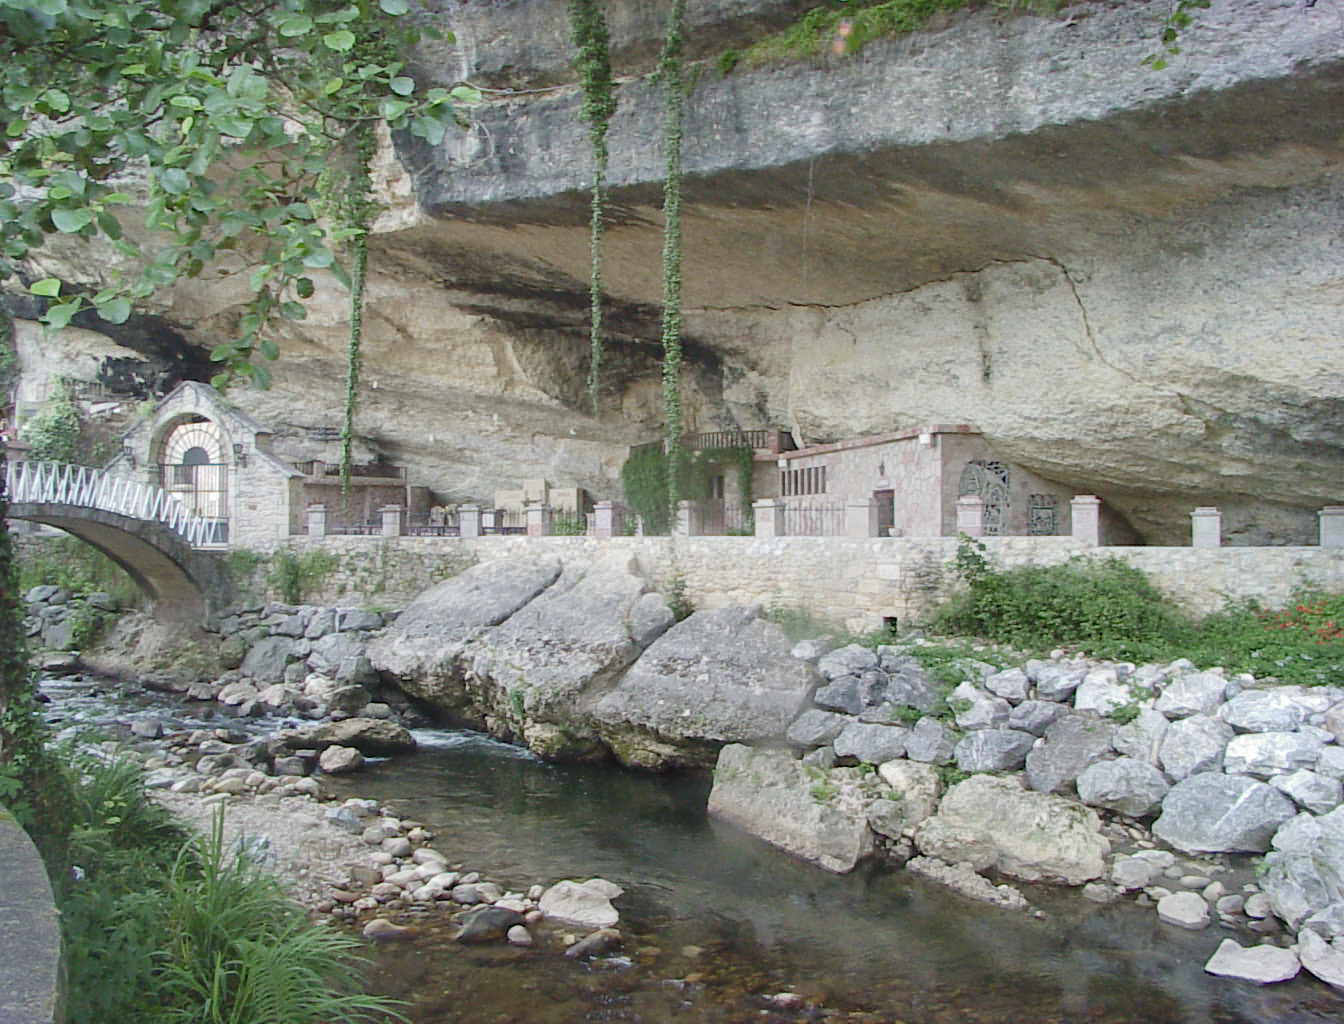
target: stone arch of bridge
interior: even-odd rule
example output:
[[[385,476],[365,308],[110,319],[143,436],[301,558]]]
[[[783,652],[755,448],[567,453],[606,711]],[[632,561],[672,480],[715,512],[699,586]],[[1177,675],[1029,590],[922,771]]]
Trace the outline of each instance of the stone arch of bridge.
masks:
[[[229,603],[233,593],[222,552],[195,550],[174,533],[155,521],[137,519],[105,510],[54,503],[19,502],[8,505],[7,517],[54,526],[98,549],[124,570],[150,600],[152,613],[160,621],[195,627],[203,625],[209,615]]]

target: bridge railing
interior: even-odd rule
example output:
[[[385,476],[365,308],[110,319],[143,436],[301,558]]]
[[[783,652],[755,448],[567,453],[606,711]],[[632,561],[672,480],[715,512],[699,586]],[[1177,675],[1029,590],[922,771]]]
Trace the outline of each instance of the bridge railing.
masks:
[[[6,473],[6,495],[10,502],[51,503],[103,510],[142,520],[159,522],[194,547],[214,546],[227,542],[227,522],[216,518],[208,518],[190,510],[175,496],[157,486],[111,474],[104,470],[55,462],[8,462]]]

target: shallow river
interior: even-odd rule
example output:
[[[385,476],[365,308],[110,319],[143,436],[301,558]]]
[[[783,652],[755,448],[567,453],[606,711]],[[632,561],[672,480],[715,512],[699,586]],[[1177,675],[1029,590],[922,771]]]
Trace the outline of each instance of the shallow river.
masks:
[[[627,888],[617,902],[627,943],[620,955],[580,965],[547,948],[465,947],[452,942],[445,929],[430,929],[413,943],[376,949],[371,986],[411,1002],[407,1015],[417,1024],[448,1022],[716,1021],[862,1020],[876,1022],[1190,1022],[1336,1022],[1344,1020],[1344,1002],[1312,979],[1265,988],[1206,976],[1201,966],[1226,933],[1216,927],[1195,934],[1159,924],[1153,911],[1126,903],[1102,908],[1060,891],[1027,887],[1026,896],[1048,913],[1045,921],[971,903],[904,873],[877,869],[837,877],[805,865],[704,815],[708,779],[651,777],[609,767],[555,765],[474,733],[434,730],[417,732],[422,751],[331,782],[340,792],[379,799],[437,832],[434,845],[469,868],[516,889],[565,877],[603,876]],[[45,681],[61,723],[109,718],[115,710],[81,684]],[[154,707],[187,728],[201,723],[200,711],[151,694],[118,698],[122,712]],[[801,994],[807,1007],[777,1010],[764,997],[785,991]],[[240,724],[217,717],[209,725]]]

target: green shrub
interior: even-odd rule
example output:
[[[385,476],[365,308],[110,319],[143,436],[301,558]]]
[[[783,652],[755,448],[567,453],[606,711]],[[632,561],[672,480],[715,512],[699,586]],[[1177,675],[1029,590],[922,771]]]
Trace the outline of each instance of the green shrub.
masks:
[[[1097,562],[1076,557],[1063,565],[1025,567],[999,572],[990,568],[983,558],[983,545],[963,536],[958,548],[956,568],[967,587],[937,612],[934,624],[939,631],[979,636],[1026,650],[1038,650],[1062,644],[1078,645],[1090,651],[1123,642],[1159,644],[1168,642],[1182,627],[1182,620],[1169,600],[1161,594],[1142,572],[1115,558]]]
[[[562,513],[552,514],[550,533],[554,536],[584,536],[587,532],[587,516],[582,513]]]
[[[309,594],[321,588],[327,575],[340,565],[340,557],[320,548],[315,548],[298,554],[288,549],[277,550],[272,558],[272,566],[267,578],[268,585],[280,595],[282,601],[289,604],[300,604]]]
[[[966,588],[936,612],[933,626],[941,632],[975,636],[1010,645],[1027,652],[1043,652],[1062,645],[1074,646],[1093,657],[1140,662],[1162,662],[1184,657],[1200,667],[1222,666],[1228,671],[1304,685],[1327,685],[1344,676],[1344,595],[1303,589],[1285,609],[1267,610],[1254,603],[1237,604],[1196,621],[1184,615],[1140,571],[1115,558],[1102,561],[1079,559],[1055,566],[995,571],[984,558],[984,546],[963,536],[955,564]],[[930,656],[925,648],[910,652],[923,659]]]
[[[622,466],[621,477],[625,504],[641,518],[645,535],[667,535],[670,531],[670,507],[667,484],[666,456],[659,445],[645,445],[633,450]]]
[[[818,615],[811,610],[800,606],[786,606],[774,603],[765,610],[762,617],[780,626],[788,639],[792,642],[836,636],[844,632],[842,628]]]
[[[675,619],[679,622],[685,619],[695,611],[694,606],[687,592],[687,584],[683,574],[678,570],[674,570],[669,578],[665,588],[665,600]]]
[[[84,542],[72,537],[55,537],[26,543],[16,549],[20,591],[24,592],[38,585],[57,585],[77,595],[101,592],[109,593],[121,608],[139,607],[146,598],[136,583],[122,568],[101,552]]]
[[[145,797],[140,767],[125,761],[66,755],[74,782],[71,820],[59,855],[47,859],[60,908],[68,976],[66,1018],[72,1024],[98,1024],[118,1020],[157,1024],[311,1024],[401,1019],[387,1001],[351,991],[359,961],[352,956],[358,941],[327,926],[310,924],[301,908],[289,901],[277,882],[243,857],[230,856],[223,840],[221,813],[209,838],[192,840],[164,808]]]
[[[34,461],[56,461],[70,463],[82,463],[80,442],[81,424],[79,413],[68,388],[64,382],[59,382],[41,411],[24,425],[21,437],[31,447],[27,457]]]

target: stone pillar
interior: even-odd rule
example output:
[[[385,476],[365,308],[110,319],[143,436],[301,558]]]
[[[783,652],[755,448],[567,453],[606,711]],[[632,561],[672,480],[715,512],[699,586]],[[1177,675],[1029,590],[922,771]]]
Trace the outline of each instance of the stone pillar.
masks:
[[[1344,506],[1328,506],[1323,508],[1318,512],[1319,530],[1319,543],[1321,547],[1344,548]]]
[[[400,537],[404,531],[404,520],[405,510],[403,506],[397,505],[388,505],[379,509],[382,524],[381,535],[385,537]]]
[[[771,538],[785,536],[784,503],[775,499],[761,499],[753,502],[754,522],[754,536],[762,538]]]
[[[1071,501],[1071,534],[1074,540],[1086,546],[1101,546],[1100,508],[1101,500],[1096,495],[1075,495]]]
[[[598,501],[594,507],[594,535],[599,539],[610,539],[614,534],[614,507],[612,501]]]
[[[307,536],[319,538],[326,536],[327,514],[327,507],[323,504],[314,504],[307,507]]]
[[[672,533],[676,536],[694,536],[693,522],[694,518],[692,503],[688,500],[682,500],[677,502],[674,521],[672,525]]]
[[[878,512],[876,502],[872,499],[847,503],[845,507],[845,535],[849,537],[875,537],[878,533]]]
[[[1192,546],[1198,548],[1215,548],[1221,546],[1221,514],[1219,509],[1215,507],[1198,507],[1191,513],[1192,527]]]
[[[463,538],[475,538],[481,536],[481,511],[477,505],[463,505],[458,508],[459,524],[459,536]]]
[[[526,514],[527,536],[532,537],[550,536],[551,531],[551,509],[549,505],[540,503],[529,503],[526,508]]]
[[[983,521],[984,503],[981,497],[973,495],[959,497],[956,504],[957,533],[976,538],[983,536]]]

